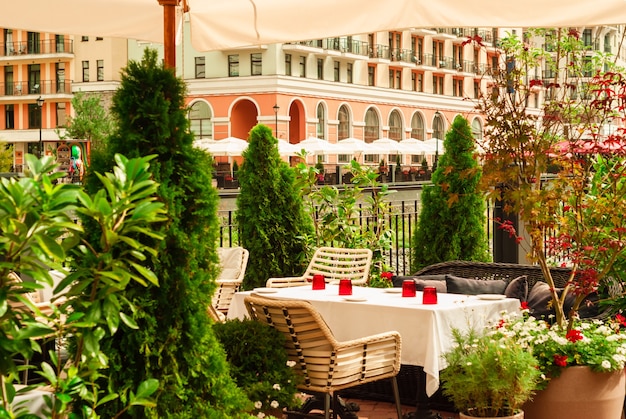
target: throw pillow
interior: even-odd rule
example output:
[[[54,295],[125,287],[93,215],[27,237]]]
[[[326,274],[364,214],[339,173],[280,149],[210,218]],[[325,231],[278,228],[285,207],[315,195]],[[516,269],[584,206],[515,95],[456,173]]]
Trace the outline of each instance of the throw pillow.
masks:
[[[438,293],[447,293],[446,280],[445,282],[446,274],[440,275],[433,275],[411,276],[396,276],[392,278],[393,283],[395,287],[401,287],[404,280],[414,280],[416,283],[416,290],[422,291],[425,286],[430,286],[436,288]]]
[[[537,318],[547,317],[554,314],[555,310],[551,306],[551,295],[549,285],[545,282],[539,280],[531,289],[529,293],[528,300],[529,311],[531,315]],[[585,298],[581,304],[579,311],[579,317],[586,318],[596,316],[599,312],[597,305],[598,296],[594,293]],[[572,293],[568,293],[564,305],[564,309],[567,314],[574,303],[575,297]],[[557,288],[557,295],[560,296],[564,288]]]
[[[529,294],[527,275],[522,275],[512,280],[507,286],[504,292],[507,298],[516,298],[523,302],[528,300],[528,292]]]
[[[502,280],[486,280],[471,278],[473,279],[458,277],[451,275],[446,275],[446,284],[448,293],[472,295],[485,294],[504,294],[506,288],[508,284],[508,281]]]

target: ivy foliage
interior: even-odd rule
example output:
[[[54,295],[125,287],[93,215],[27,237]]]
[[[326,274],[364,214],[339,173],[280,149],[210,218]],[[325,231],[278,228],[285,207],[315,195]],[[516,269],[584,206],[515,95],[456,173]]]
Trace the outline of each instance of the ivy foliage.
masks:
[[[280,158],[276,141],[267,125],[258,125],[250,131],[249,147],[243,153],[244,161],[238,172],[240,191],[237,201],[237,218],[242,246],[249,250],[250,256],[242,288],[247,289],[263,286],[270,277],[300,276],[304,270],[306,251],[306,242],[304,237],[312,232],[311,220],[305,212],[302,199],[296,186],[294,171]]]
[[[412,270],[418,270],[431,264],[452,260],[489,261],[488,242],[486,235],[486,201],[479,189],[481,172],[474,154],[474,142],[470,126],[464,117],[457,115],[445,137],[445,151],[439,160],[437,167],[432,177],[432,184],[424,187],[421,197],[422,203],[417,228],[413,236]]]
[[[136,388],[136,383],[149,377],[158,379],[160,384],[156,394],[157,405],[151,410],[129,409],[128,418],[236,418],[249,408],[250,402],[230,377],[225,356],[211,328],[207,308],[214,290],[218,266],[216,249],[217,237],[217,193],[211,186],[212,159],[208,154],[192,147],[193,136],[190,132],[185,109],[185,84],[173,71],[159,63],[156,51],[147,49],[141,62],[131,61],[122,74],[121,86],[114,96],[112,110],[118,129],[109,139],[106,153],[92,161],[92,169],[110,166],[112,153],[122,153],[129,156],[155,155],[153,174],[160,185],[157,194],[167,210],[168,219],[156,229],[164,238],[154,242],[159,257],[143,262],[159,279],[159,286],[138,287],[131,284],[124,295],[136,307],[138,329],[134,331],[122,324],[114,336],[105,340],[103,347],[111,363],[111,371],[106,381],[109,386],[124,389]],[[111,417],[117,406],[113,403],[98,410],[101,417]],[[124,404],[127,393],[123,391],[119,402]],[[93,178],[88,175],[87,185],[91,187]]]

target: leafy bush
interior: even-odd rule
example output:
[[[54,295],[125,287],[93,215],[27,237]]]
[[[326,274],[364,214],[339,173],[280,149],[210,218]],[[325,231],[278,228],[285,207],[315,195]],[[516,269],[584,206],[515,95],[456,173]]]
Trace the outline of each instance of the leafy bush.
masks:
[[[296,386],[300,378],[292,368],[283,345],[284,337],[280,332],[266,324],[250,320],[240,320],[236,319],[220,323],[215,323],[213,327],[216,336],[226,351],[227,359],[231,366],[231,375],[248,396],[256,405],[256,412],[283,407],[293,408],[299,405],[299,399],[295,398],[297,391]]]

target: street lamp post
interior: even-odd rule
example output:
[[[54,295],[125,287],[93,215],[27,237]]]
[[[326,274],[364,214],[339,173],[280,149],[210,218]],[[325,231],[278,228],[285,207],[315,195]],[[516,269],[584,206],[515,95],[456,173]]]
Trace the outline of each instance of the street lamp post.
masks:
[[[275,115],[275,136],[278,140],[278,119],[277,115],[280,108],[276,103],[273,107],[273,108]]]
[[[40,95],[36,101],[40,114],[39,129],[39,146],[38,150],[39,158],[43,157],[43,152],[42,133],[43,113],[42,109],[44,101]]]

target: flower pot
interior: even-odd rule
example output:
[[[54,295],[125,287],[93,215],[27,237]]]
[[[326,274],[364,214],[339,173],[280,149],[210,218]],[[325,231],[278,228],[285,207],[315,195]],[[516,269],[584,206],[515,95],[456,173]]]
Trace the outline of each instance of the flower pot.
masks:
[[[504,419],[502,418],[511,419],[523,419],[525,418],[524,413],[524,411],[519,411],[519,412],[512,415],[495,417],[493,417],[471,416],[471,410],[473,409],[469,409],[467,414],[463,413],[459,413],[459,418],[462,419],[470,419],[478,417],[480,417],[483,419]]]
[[[625,388],[625,376],[623,370],[611,373],[595,373],[589,367],[581,366],[566,367],[560,376],[550,381],[547,388],[538,392],[531,401],[524,405],[525,419],[613,419],[620,418],[624,402]]]

